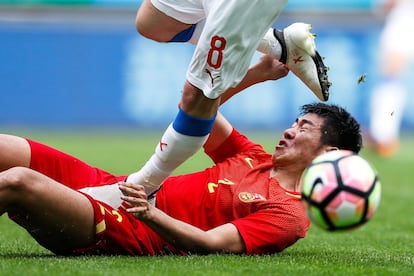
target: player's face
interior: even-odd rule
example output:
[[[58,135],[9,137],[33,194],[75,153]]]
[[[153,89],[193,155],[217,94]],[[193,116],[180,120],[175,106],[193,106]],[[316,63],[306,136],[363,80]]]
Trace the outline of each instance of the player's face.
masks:
[[[298,170],[304,169],[313,159],[324,151],[324,150],[321,144],[321,127],[324,121],[323,118],[315,114],[307,114],[302,117],[297,119],[292,126],[284,131],[282,138],[279,143],[275,148],[275,152],[273,156],[273,164],[279,168],[286,166],[297,166]]]

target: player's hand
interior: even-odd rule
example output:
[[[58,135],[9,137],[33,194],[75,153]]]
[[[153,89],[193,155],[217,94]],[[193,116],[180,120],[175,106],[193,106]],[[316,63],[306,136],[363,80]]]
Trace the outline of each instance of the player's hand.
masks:
[[[120,198],[125,201],[129,206],[125,208],[126,211],[133,214],[137,219],[144,220],[149,219],[153,206],[149,203],[147,199],[147,195],[145,189],[142,185],[130,184],[132,183],[119,182],[119,189],[125,194]]]
[[[276,80],[285,77],[289,72],[289,70],[286,65],[280,62],[280,61],[273,57],[269,55],[264,55],[260,58],[259,62],[254,65],[253,65],[252,69],[254,69],[257,75],[257,78],[261,80],[262,81],[272,80]]]

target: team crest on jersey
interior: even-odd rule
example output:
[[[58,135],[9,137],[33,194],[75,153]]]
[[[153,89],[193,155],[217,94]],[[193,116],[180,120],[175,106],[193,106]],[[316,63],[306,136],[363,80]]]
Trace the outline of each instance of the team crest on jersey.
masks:
[[[239,194],[239,198],[242,202],[246,202],[262,201],[267,199],[261,195],[256,193],[242,192],[240,193]]]

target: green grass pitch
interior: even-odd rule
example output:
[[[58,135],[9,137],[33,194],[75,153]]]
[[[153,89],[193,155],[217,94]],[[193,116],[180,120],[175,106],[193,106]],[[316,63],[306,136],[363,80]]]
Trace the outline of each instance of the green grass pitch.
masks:
[[[329,233],[312,226],[307,236],[292,247],[279,254],[256,257],[227,255],[142,257],[57,257],[37,244],[25,231],[8,220],[7,215],[0,216],[0,275],[158,275],[338,275],[414,275],[414,228],[413,209],[414,188],[413,184],[414,152],[414,142],[411,136],[405,136],[402,141],[401,149],[398,154],[390,159],[380,159],[368,150],[363,150],[362,155],[368,159],[378,171],[382,186],[382,199],[378,210],[372,220],[357,230],[339,233]],[[27,134],[32,138],[56,147],[74,155],[88,162],[117,174],[126,174],[142,166],[152,152],[160,133],[130,133],[122,131],[102,131],[95,133],[75,133],[66,132],[39,133],[34,132]],[[180,167],[176,173],[189,172],[207,167],[212,163],[200,152]],[[281,135],[277,133],[256,134],[250,137],[264,144],[269,151],[273,151],[273,146]]]

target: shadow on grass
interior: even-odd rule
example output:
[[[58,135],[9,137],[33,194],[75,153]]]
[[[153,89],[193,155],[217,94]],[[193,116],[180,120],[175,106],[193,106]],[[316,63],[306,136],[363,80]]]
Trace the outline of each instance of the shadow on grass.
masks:
[[[77,258],[81,256],[64,256],[56,255],[52,253],[0,253],[0,259],[23,259],[21,258],[30,259],[57,259]]]

